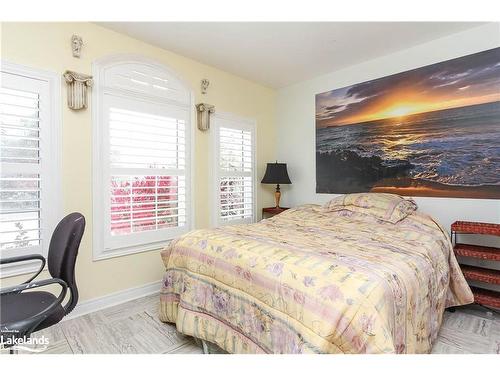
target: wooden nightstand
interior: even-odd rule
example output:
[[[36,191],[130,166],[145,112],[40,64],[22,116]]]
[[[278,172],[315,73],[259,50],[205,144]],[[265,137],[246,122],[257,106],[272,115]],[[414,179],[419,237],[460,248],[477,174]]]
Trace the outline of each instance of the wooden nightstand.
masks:
[[[267,207],[262,209],[262,219],[269,218],[276,215],[281,213],[289,209],[289,207]]]

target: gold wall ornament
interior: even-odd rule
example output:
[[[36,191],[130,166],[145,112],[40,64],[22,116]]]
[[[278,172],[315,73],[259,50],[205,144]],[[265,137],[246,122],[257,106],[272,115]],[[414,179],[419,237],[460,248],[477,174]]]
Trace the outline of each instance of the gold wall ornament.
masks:
[[[69,109],[78,110],[88,107],[87,92],[89,87],[92,87],[93,83],[92,76],[71,71],[67,70],[63,75],[67,84],[67,101]]]
[[[212,105],[204,103],[200,103],[196,105],[197,113],[197,121],[198,129],[202,131],[207,131],[210,127],[210,115],[214,113],[215,113],[215,109],[214,105]]]
[[[74,34],[71,38],[71,45],[73,57],[80,58],[82,46],[83,46],[83,40],[81,36]]]
[[[207,92],[208,86],[210,85],[210,81],[207,79],[202,79],[201,82],[201,93],[205,95]]]

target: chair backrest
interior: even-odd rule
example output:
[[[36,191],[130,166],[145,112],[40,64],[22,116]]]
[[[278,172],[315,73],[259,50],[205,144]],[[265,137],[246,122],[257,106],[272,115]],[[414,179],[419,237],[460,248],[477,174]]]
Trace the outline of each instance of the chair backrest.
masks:
[[[78,291],[75,279],[75,265],[79,247],[85,228],[85,219],[83,215],[75,212],[66,216],[59,222],[54,231],[50,242],[48,256],[48,268],[52,277],[61,279],[66,282],[70,291],[70,299],[64,308],[67,315],[76,306],[78,299]]]

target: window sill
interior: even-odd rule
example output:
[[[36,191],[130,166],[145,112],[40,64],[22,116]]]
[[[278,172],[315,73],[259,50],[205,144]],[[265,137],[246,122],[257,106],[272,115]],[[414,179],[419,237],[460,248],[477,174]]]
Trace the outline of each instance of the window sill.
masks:
[[[94,252],[93,261],[98,261],[118,257],[136,254],[151,251],[157,250],[161,250],[171,242],[171,240],[163,241],[164,242],[153,243],[142,245],[104,250],[98,253]]]

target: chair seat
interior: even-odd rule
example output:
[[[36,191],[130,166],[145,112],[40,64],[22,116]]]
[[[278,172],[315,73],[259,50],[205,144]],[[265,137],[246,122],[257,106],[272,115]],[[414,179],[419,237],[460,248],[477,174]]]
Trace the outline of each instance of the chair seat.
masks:
[[[26,291],[21,293],[13,294],[6,294],[1,296],[1,307],[0,320],[2,327],[9,327],[9,323],[14,324],[18,323],[23,320],[31,317],[44,310],[58,298],[49,292],[38,291],[30,292]],[[65,313],[64,308],[60,305],[58,305],[54,312],[38,325],[34,331],[37,331],[57,323],[64,317]]]

